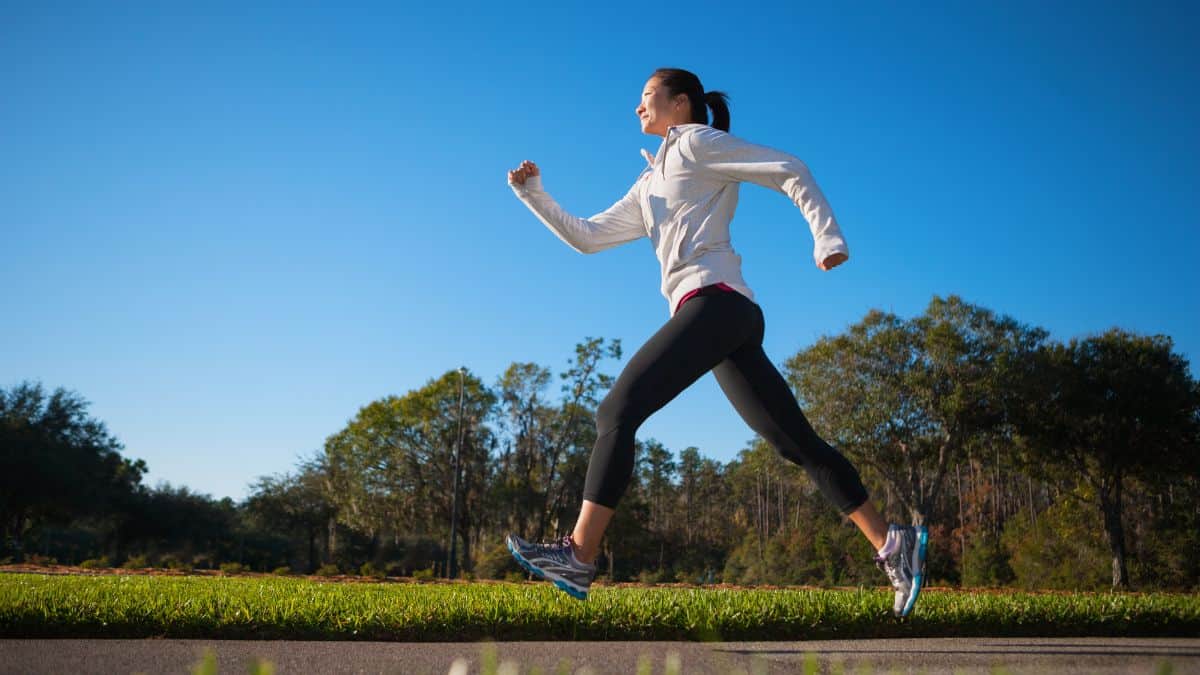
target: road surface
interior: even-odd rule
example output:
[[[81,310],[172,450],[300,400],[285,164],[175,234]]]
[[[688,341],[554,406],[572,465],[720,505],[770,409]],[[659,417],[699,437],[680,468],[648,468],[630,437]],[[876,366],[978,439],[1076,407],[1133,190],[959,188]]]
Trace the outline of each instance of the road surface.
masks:
[[[275,673],[349,673],[458,674],[479,673],[485,649],[493,649],[494,663],[514,662],[519,669],[506,672],[527,673],[536,666],[543,673],[638,673],[640,661],[649,660],[649,673],[666,673],[672,660],[680,666],[673,671],[685,674],[774,673],[803,672],[805,658],[816,658],[822,673],[964,673],[1043,673],[1092,675],[1159,674],[1167,663],[1173,675],[1200,673],[1200,638],[939,638],[911,639],[781,642],[544,642],[468,643],[400,643],[378,642],[188,640],[163,639],[129,640],[64,639],[60,640],[0,640],[0,673],[190,673],[209,648],[216,654],[219,673],[244,673],[256,658],[271,662]],[[565,660],[570,668],[559,670]]]

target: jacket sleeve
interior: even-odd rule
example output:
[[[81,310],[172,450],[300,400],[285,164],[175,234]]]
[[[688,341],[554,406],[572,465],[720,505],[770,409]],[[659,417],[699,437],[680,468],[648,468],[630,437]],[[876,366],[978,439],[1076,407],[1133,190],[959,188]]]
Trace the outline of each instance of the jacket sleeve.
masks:
[[[806,165],[795,156],[768,147],[747,142],[718,129],[708,127],[690,133],[684,149],[690,151],[693,159],[706,170],[730,181],[749,182],[783,193],[800,209],[808,223],[814,242],[814,259],[818,264],[835,252],[849,255],[848,247],[832,210]]]
[[[511,187],[518,198],[556,235],[566,244],[580,253],[595,253],[643,237],[647,235],[638,199],[638,187],[636,183],[623,197],[609,208],[586,219],[576,217],[568,213],[542,188],[540,175],[528,177],[523,185],[510,182]]]

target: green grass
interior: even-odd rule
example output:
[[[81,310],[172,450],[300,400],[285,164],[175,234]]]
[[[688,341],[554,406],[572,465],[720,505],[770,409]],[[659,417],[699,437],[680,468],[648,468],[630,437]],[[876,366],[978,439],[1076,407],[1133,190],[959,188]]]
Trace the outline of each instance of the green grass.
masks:
[[[883,590],[738,590],[691,588],[593,588],[589,602],[576,601],[545,583],[337,583],[274,577],[143,576],[139,575],[87,576],[0,573],[0,637],[132,637],[439,641],[512,640],[778,640],[936,636],[1200,636],[1200,594],[1069,594],[975,593],[931,590],[923,592],[913,617],[900,622],[890,617],[891,596]]]

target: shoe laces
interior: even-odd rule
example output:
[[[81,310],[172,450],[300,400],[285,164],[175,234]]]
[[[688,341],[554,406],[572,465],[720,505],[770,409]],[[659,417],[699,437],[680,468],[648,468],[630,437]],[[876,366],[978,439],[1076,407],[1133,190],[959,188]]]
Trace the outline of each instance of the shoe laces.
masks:
[[[549,554],[560,556],[566,561],[568,552],[572,550],[572,543],[570,535],[566,535],[561,540],[539,543],[535,543],[534,546],[540,553]]]
[[[884,571],[895,588],[900,589],[903,585],[903,581],[900,569],[899,551],[898,551],[886,557],[875,556],[875,564],[883,571]]]
[[[566,548],[572,546],[569,534],[561,539],[536,544],[538,547],[545,550]]]

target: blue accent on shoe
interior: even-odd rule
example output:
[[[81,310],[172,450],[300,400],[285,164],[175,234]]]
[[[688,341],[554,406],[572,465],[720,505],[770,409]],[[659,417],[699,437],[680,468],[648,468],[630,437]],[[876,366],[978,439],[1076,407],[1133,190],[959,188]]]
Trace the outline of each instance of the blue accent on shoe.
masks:
[[[554,579],[553,584],[560,589],[564,591],[569,595],[578,600],[587,600],[587,592],[580,592],[572,588],[564,582]]]
[[[526,560],[513,546],[511,540],[506,539],[506,546],[519,564],[523,568],[540,579],[546,579],[545,574],[538,568]],[[581,592],[571,587],[563,581],[557,580],[551,580],[556,587],[562,590],[575,599],[587,601],[587,592]]]
[[[922,586],[924,574],[924,563],[926,556],[928,533],[926,526],[917,526],[918,550],[918,559],[920,562],[920,571],[915,573],[912,588],[907,602],[901,615],[903,617],[908,615],[914,606]]]
[[[518,551],[513,548],[511,541],[506,540],[506,545],[515,559],[520,565],[522,567],[539,578],[545,579],[544,573],[539,569],[527,561]]]

